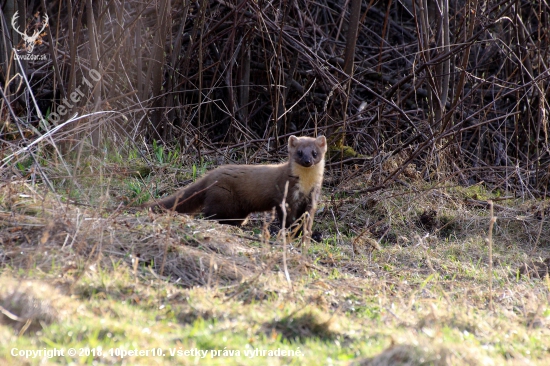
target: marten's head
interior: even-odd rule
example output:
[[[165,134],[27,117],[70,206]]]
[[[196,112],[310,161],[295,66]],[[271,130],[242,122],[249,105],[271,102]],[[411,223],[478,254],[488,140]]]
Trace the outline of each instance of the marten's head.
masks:
[[[290,136],[288,145],[289,159],[294,162],[295,162],[304,167],[310,167],[324,160],[324,156],[327,150],[326,138],[323,135],[316,138],[306,137],[298,137],[294,136]]]

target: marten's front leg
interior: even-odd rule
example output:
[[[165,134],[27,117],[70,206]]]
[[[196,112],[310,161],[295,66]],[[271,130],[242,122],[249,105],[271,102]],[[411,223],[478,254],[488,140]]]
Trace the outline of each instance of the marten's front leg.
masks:
[[[316,187],[312,192],[308,200],[308,204],[306,208],[306,212],[310,215],[306,215],[303,228],[304,228],[304,233],[303,238],[310,238],[319,243],[322,239],[322,234],[318,231],[313,231],[312,229],[316,211],[317,209],[317,204],[320,197],[320,187]]]

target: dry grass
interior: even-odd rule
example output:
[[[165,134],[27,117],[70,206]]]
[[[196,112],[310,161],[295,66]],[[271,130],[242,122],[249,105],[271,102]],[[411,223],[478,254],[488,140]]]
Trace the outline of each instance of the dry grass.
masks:
[[[544,201],[504,200],[495,205],[496,220],[493,238],[493,311],[489,306],[488,248],[485,242],[489,227],[488,198],[496,198],[479,186],[470,188],[429,186],[425,183],[409,182],[407,189],[396,187],[366,197],[352,193],[370,182],[365,179],[339,190],[339,196],[323,201],[316,225],[324,233],[325,240],[302,247],[292,242],[286,259],[294,290],[290,289],[283,273],[282,244],[259,235],[257,222],[241,230],[183,216],[110,210],[60,203],[59,198],[21,180],[0,185],[0,284],[0,305],[19,320],[1,316],[0,343],[20,348],[64,346],[144,347],[174,347],[210,349],[300,348],[304,358],[283,357],[268,359],[273,364],[317,364],[322,363],[374,365],[546,364],[550,359],[549,277],[522,270],[550,257],[550,231],[539,216],[547,207]],[[256,364],[259,359],[229,356],[205,360],[213,364]],[[88,357],[56,359],[60,362],[119,362],[119,358]],[[157,364],[174,362],[191,363],[191,358],[154,359]],[[22,362],[2,350],[0,358],[8,362]],[[129,362],[147,364],[152,359],[132,357]]]

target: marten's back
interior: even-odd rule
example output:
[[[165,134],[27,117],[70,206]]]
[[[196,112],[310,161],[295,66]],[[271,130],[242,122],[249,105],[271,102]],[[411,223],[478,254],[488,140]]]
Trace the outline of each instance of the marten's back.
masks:
[[[247,215],[253,212],[268,211],[281,202],[284,195],[284,186],[287,180],[292,179],[289,175],[289,170],[288,163],[276,165],[226,165],[218,168],[208,174],[208,184],[213,184],[206,196],[205,207],[205,211],[211,212],[216,211],[225,211],[230,208],[236,211],[238,216]]]

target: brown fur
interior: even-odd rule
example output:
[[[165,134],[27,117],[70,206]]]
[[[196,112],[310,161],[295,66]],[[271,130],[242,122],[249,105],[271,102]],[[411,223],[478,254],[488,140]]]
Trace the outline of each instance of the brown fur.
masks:
[[[275,207],[280,221],[282,222],[283,212],[280,206],[284,196],[285,183],[289,182],[287,197],[287,215],[285,224],[288,227],[305,213],[309,212],[312,221],[316,206],[317,197],[320,193],[324,169],[324,156],[327,149],[325,136],[315,138],[290,136],[288,145],[289,159],[286,163],[266,165],[224,165],[208,173],[200,179],[172,195],[161,200],[146,204],[145,207],[160,207],[182,213],[193,214],[202,211],[206,217],[228,224],[241,225],[250,213],[270,211]]]

